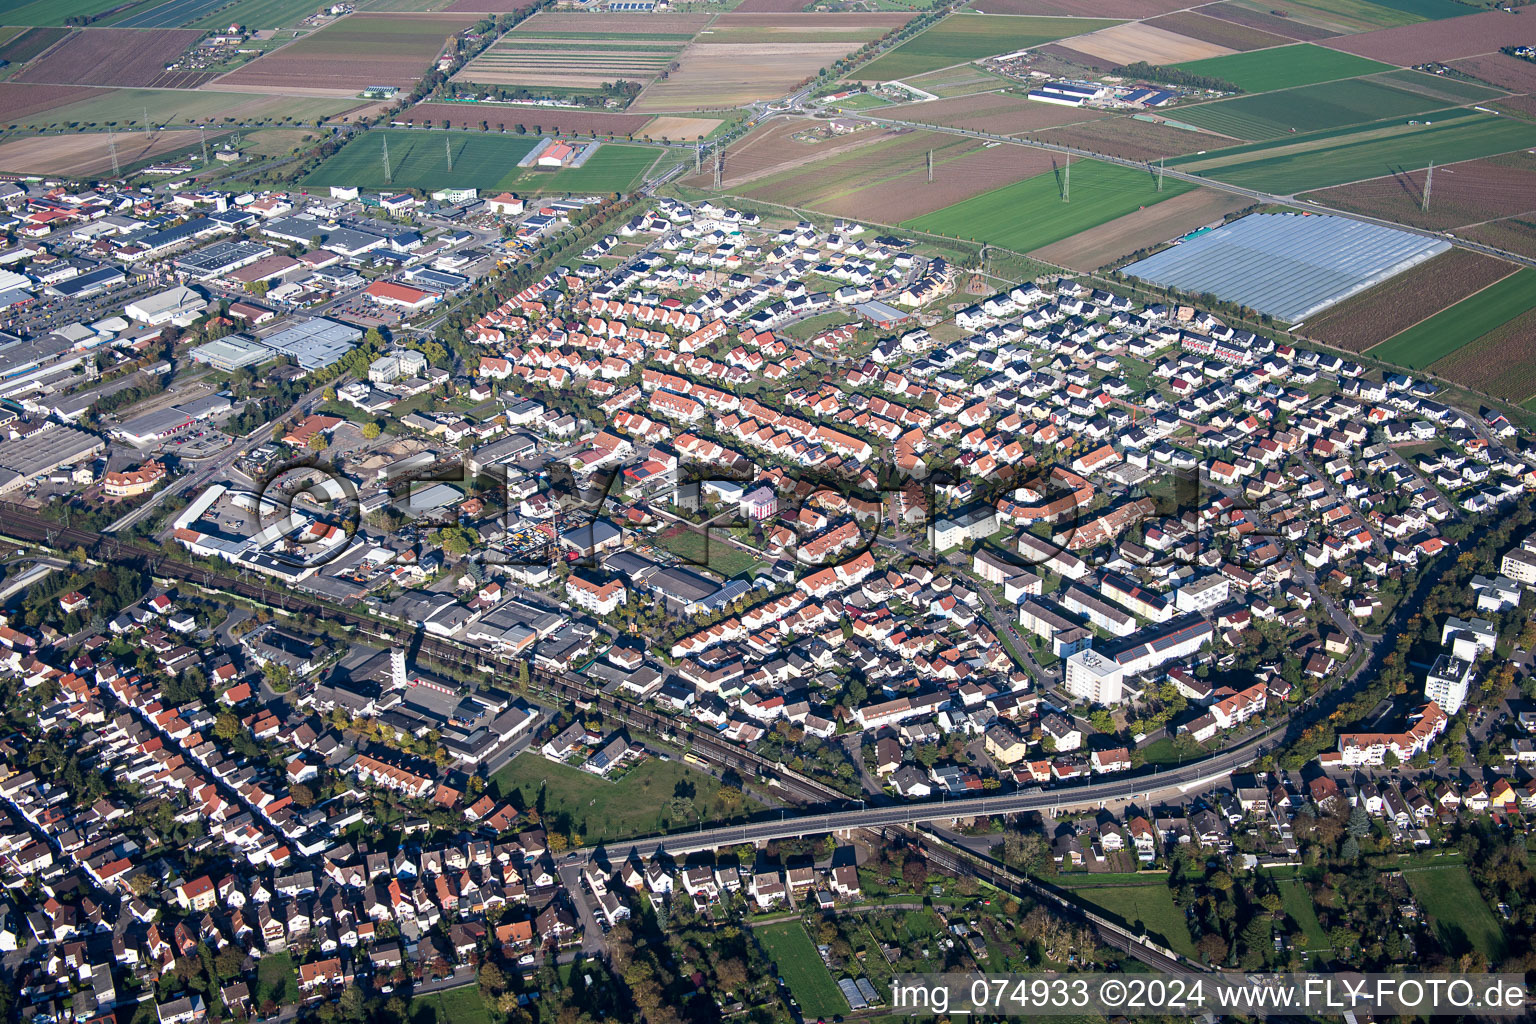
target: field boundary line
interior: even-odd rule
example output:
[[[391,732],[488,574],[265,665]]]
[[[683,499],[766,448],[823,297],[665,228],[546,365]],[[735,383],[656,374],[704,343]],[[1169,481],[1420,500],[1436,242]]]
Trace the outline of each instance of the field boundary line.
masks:
[[[1465,296],[1456,302],[1421,319],[1388,337],[1365,349],[1360,350],[1360,354],[1368,353],[1390,341],[1401,334],[1410,330],[1452,308],[1475,297],[1484,291],[1497,285],[1518,273],[1524,268],[1516,266],[1511,272]],[[1453,355],[1459,348],[1445,354],[1446,356]],[[1468,340],[1467,344],[1470,344],[1478,339],[1474,338]]]

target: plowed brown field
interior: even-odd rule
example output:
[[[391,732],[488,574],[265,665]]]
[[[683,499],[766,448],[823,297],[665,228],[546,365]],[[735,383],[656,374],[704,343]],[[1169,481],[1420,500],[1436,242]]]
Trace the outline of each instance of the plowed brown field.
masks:
[[[1515,403],[1521,403],[1536,395],[1536,310],[1530,310],[1431,365],[1431,371],[1446,379]]]
[[[1536,13],[1524,8],[1512,12],[1492,11],[1444,20],[1430,21],[1330,39],[1323,46],[1402,66],[1408,66],[1430,61],[1444,61],[1492,53],[1527,37],[1536,37]]]
[[[148,86],[166,75],[165,65],[202,37],[202,33],[194,30],[150,30],[94,28],[79,31],[50,51],[41,59],[15,76],[12,81],[27,83],[121,87]]]
[[[1271,32],[1302,41],[1314,41],[1330,38],[1338,34],[1330,30],[1230,3],[1219,3],[1200,8],[1203,14],[1240,25]]]
[[[1096,120],[1108,116],[1105,112],[1083,108],[1076,108],[1032,101],[1022,96],[1003,93],[983,93],[942,100],[896,106],[879,111],[880,115],[897,119],[1002,134],[1011,134],[1067,124]]]
[[[1148,25],[1196,39],[1202,40],[1235,50],[1242,51],[1288,44],[1293,41],[1288,37],[1190,11],[1182,11],[1147,21]]]
[[[1118,117],[1102,121],[1045,130],[1037,134],[1040,140],[1079,147],[1093,152],[1124,159],[1149,160],[1186,154],[1227,142],[1224,137],[1187,131],[1127,117]]]
[[[1451,62],[1452,67],[1496,86],[1520,93],[1536,92],[1536,64],[1501,53],[1494,53]]]

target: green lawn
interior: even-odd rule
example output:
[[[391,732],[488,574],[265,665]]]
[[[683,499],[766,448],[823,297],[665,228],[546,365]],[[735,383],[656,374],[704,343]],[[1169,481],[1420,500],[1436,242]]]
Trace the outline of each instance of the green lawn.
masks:
[[[1157,192],[1153,176],[1141,170],[1089,160],[1072,161],[1069,175],[1066,166],[957,203],[913,220],[902,222],[904,227],[999,245],[1021,253],[1031,251],[1191,189],[1193,185],[1167,180],[1163,192]],[[1070,201],[1061,201],[1065,185]]]
[[[1351,125],[1385,118],[1425,113],[1445,106],[1443,100],[1366,79],[1354,79],[1234,98],[1179,109],[1179,120],[1238,138],[1256,140]]]
[[[1536,305],[1536,269],[1525,268],[1385,341],[1369,350],[1372,357],[1413,369],[1424,368],[1503,324]]]
[[[1328,939],[1317,916],[1315,905],[1305,885],[1298,877],[1276,878],[1285,913],[1301,928],[1302,936],[1298,947],[1305,951],[1316,952],[1330,949]]]
[[[1307,43],[1233,54],[1177,64],[1183,70],[1228,81],[1249,93],[1261,92],[1330,81],[1390,70],[1392,66],[1354,55]]]
[[[556,828],[579,831],[588,843],[628,838],[686,826],[706,825],[731,816],[718,797],[720,783],[707,774],[690,768],[678,760],[649,759],[612,782],[570,765],[555,763],[532,749],[521,754],[492,777],[490,789],[501,796],[516,790],[520,793],[519,809],[540,808],[542,817]]]
[[[283,952],[262,957],[258,963],[258,971],[256,987],[252,994],[257,1007],[269,1000],[279,1004],[289,1004],[297,1002],[299,996],[297,972],[290,953]]]
[[[490,1024],[491,1017],[477,985],[471,984],[413,999],[410,1004],[409,1015],[410,1024]]]
[[[796,920],[773,925],[755,927],[754,931],[770,959],[776,965],[779,976],[785,980],[805,1019],[827,1018],[848,1013],[850,1008],[825,965],[801,922]]]
[[[850,77],[863,81],[889,81],[1037,45],[1119,24],[1120,20],[987,15],[963,11],[943,20],[879,58]]]
[[[1404,868],[1403,874],[1415,896],[1431,919],[1438,939],[1450,954],[1459,955],[1471,949],[1481,951],[1494,966],[1506,956],[1506,940],[1502,926],[1476,888],[1463,863]]]
[[[696,566],[703,566],[728,578],[743,573],[761,564],[762,560],[729,544],[717,533],[707,535],[701,532],[679,527],[665,529],[655,537],[657,545]]]
[[[1448,109],[1427,114],[1413,121],[1399,118],[1350,127],[1287,136],[1280,139],[1183,157],[1170,161],[1168,165],[1219,180],[1281,195],[1285,195],[1422,168],[1428,163],[1449,164],[1536,146],[1536,125],[1513,118],[1484,114],[1466,109]]]
[[[540,140],[534,127],[554,129],[559,115],[551,114],[547,125],[528,125],[528,135],[395,129],[367,131],[303,179],[309,186],[354,185],[365,188],[410,187],[427,190],[455,187],[492,191],[513,190],[518,192],[625,191],[632,187],[661,152],[653,147],[623,144],[605,144],[581,167],[550,172],[515,166]],[[387,141],[390,179],[384,177],[384,148]],[[448,166],[450,148],[452,153],[452,170]]]
[[[1113,884],[1100,887],[1076,886],[1068,890],[1073,898],[1134,930],[1142,930],[1155,941],[1190,958],[1195,955],[1193,943],[1183,914],[1175,905],[1164,880],[1144,885]]]

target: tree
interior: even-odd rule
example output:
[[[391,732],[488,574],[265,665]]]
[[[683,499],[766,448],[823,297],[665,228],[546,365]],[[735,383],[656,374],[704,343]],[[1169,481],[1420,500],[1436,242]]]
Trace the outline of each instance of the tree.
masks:
[[[315,452],[324,452],[329,446],[329,442],[322,433],[315,433],[309,439],[307,443],[308,449]]]
[[[314,805],[316,798],[314,791],[307,785],[303,783],[295,783],[289,791],[294,803],[300,807],[307,809]]]
[[[362,436],[367,440],[376,440],[380,435],[382,431],[380,425],[376,422],[369,422],[362,427]]]
[[[921,856],[915,853],[908,856],[903,866],[902,874],[904,881],[915,891],[926,882],[928,875],[927,861]]]
[[[1205,959],[1207,963],[1216,964],[1225,960],[1228,953],[1228,943],[1217,933],[1207,933],[1201,937],[1196,946],[1198,953]]]
[[[231,712],[225,711],[218,714],[215,721],[214,732],[218,738],[228,741],[233,741],[240,731],[240,720]]]

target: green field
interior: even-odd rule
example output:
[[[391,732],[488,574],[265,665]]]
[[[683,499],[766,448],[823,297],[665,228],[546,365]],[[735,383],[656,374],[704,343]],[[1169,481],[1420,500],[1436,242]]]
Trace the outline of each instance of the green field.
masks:
[[[409,1005],[409,1024],[490,1024],[491,1016],[477,985],[470,984],[413,999]]]
[[[1175,905],[1165,880],[1139,885],[1118,884],[1093,886],[1091,874],[1066,889],[1073,898],[1134,930],[1143,931],[1155,941],[1183,955],[1192,957],[1196,954],[1184,915]],[[1066,885],[1058,878],[1057,885]]]
[[[1216,57],[1178,64],[1180,69],[1225,80],[1250,93],[1255,93],[1331,81],[1391,70],[1391,66],[1354,55],[1307,43]]]
[[[453,187],[498,191],[538,192],[628,191],[662,152],[655,148],[637,145],[605,144],[581,167],[550,172],[515,166],[538,142],[539,136],[507,134],[390,129],[367,132],[321,165],[303,180],[311,186],[354,185],[365,188],[410,187],[428,190]],[[383,169],[383,140],[388,139],[390,179],[386,182]],[[452,146],[452,170],[448,169],[448,146]]]
[[[727,578],[744,573],[761,564],[762,560],[728,543],[722,535],[724,530],[707,535],[701,532],[678,528],[675,533],[669,529],[657,535],[656,544],[694,565],[705,566]],[[837,323],[846,322],[847,317],[842,317]]]
[[[1257,140],[1346,126],[1387,118],[1419,114],[1442,108],[1446,101],[1363,78],[1244,96],[1179,109],[1178,119],[1234,138]]]
[[[1402,69],[1371,76],[1368,81],[1382,82],[1413,91],[1420,91],[1428,95],[1443,97],[1447,103],[1481,101],[1504,95],[1506,91],[1478,83],[1430,74],[1412,69]]]
[[[1413,369],[1422,369],[1496,328],[1536,305],[1536,269],[1525,268],[1381,343],[1369,350],[1372,357]]]
[[[905,227],[998,245],[1020,252],[1028,252],[1188,190],[1194,186],[1167,179],[1162,193],[1156,191],[1154,178],[1145,171],[1088,160],[1073,161],[1068,179],[1065,166],[972,198],[901,224]],[[1067,184],[1070,202],[1061,201],[1062,185]]]
[[[1427,114],[1416,124],[1399,119],[1299,135],[1170,160],[1168,165],[1227,182],[1283,195],[1393,174],[1405,169],[1425,167],[1428,162],[1447,164],[1504,153],[1536,145],[1536,124],[1462,109],[1450,109]]]
[[[250,29],[261,30],[276,29],[295,25],[318,10],[314,0],[239,0],[238,12],[233,11],[227,6],[206,15],[190,23],[187,27],[214,30],[221,29],[229,24],[232,14],[238,13],[239,23]],[[419,5],[412,10],[428,10]]]
[[[862,81],[888,81],[1029,47],[1119,24],[1118,20],[987,15],[961,11],[945,19],[849,76]]]
[[[721,785],[711,775],[689,768],[678,760],[648,759],[612,782],[572,766],[553,762],[533,750],[520,754],[492,777],[490,789],[502,797],[517,789],[521,797],[520,808],[539,807],[542,787],[542,814],[546,822],[567,815],[570,827],[584,834],[588,842],[635,837],[673,827],[707,825],[726,816],[717,796]],[[694,792],[692,798],[678,796],[680,783]],[[743,804],[749,810],[757,805]]]
[[[0,24],[11,25],[63,25],[67,18],[78,16],[94,16],[120,5],[124,0],[0,0]]]
[[[268,1000],[281,1004],[289,1004],[297,1002],[299,995],[297,972],[290,953],[283,952],[262,957],[258,963],[257,983],[251,993],[258,1006]]]
[[[1429,916],[1441,945],[1454,956],[1474,949],[1484,954],[1491,965],[1497,965],[1506,955],[1507,944],[1502,926],[1476,888],[1463,863],[1405,868],[1403,873],[1413,893]]]
[[[753,929],[769,958],[777,967],[778,973],[787,984],[805,1019],[827,1018],[848,1013],[849,1006],[825,965],[801,922],[795,920]]]
[[[1371,6],[1382,7],[1424,20],[1440,20],[1463,16],[1478,9],[1450,0],[1372,0]]]
[[[24,28],[15,27],[4,30],[15,34],[7,37],[5,45],[0,48],[0,59],[15,65],[27,63],[66,37],[69,33],[68,29],[49,27]]]

